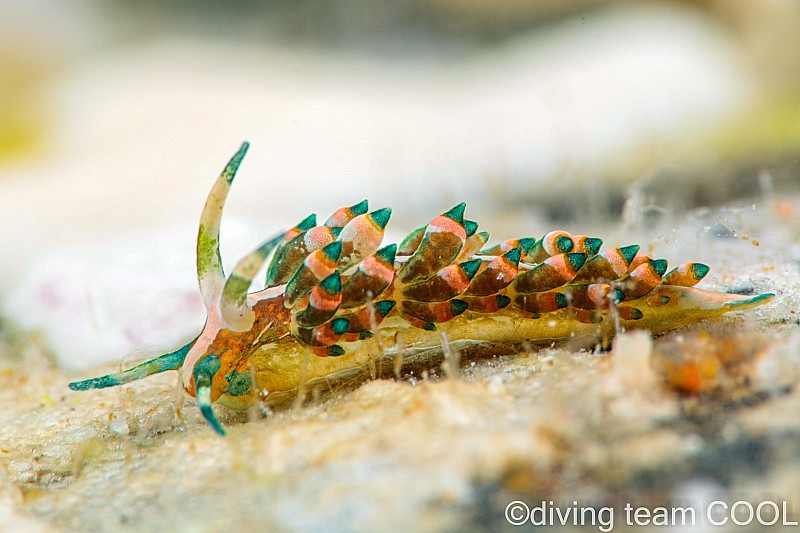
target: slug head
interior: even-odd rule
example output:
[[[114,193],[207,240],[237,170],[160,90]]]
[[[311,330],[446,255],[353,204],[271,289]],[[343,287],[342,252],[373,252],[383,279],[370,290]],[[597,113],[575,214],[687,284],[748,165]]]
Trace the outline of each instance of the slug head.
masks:
[[[286,314],[281,296],[265,291],[254,297],[247,292],[255,275],[271,253],[281,242],[283,233],[268,239],[238,263],[229,277],[224,275],[219,248],[219,235],[222,212],[232,183],[249,145],[246,141],[231,159],[216,180],[209,194],[200,219],[197,241],[197,274],[200,290],[207,312],[207,321],[202,333],[195,339],[178,350],[157,357],[125,371],[68,384],[73,391],[116,386],[169,370],[181,370],[184,389],[196,398],[202,414],[217,433],[224,435],[225,431],[213,413],[212,403],[221,398],[236,398],[235,405],[252,400],[252,389],[248,372],[241,370],[251,352],[259,346],[259,341],[268,342],[279,334],[289,320],[280,318]],[[277,309],[279,317],[269,315]]]

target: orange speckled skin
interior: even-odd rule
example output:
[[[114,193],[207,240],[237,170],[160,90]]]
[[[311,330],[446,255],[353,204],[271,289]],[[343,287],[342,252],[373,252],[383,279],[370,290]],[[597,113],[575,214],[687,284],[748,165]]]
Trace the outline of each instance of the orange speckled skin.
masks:
[[[284,306],[283,295],[259,301],[253,306],[256,318],[251,329],[245,332],[236,332],[229,329],[222,329],[218,331],[212,343],[208,346],[206,353],[216,354],[220,357],[221,367],[217,378],[213,379],[212,394],[212,401],[215,401],[223,395],[227,382],[224,378],[233,370],[240,372],[249,372],[251,368],[250,358],[253,353],[259,350],[264,346],[278,342],[280,338],[289,336],[290,311]],[[194,378],[191,378],[189,385],[186,390],[191,396],[195,396],[195,389]],[[247,399],[242,399],[252,403],[252,395]],[[293,338],[291,342],[298,343]]]

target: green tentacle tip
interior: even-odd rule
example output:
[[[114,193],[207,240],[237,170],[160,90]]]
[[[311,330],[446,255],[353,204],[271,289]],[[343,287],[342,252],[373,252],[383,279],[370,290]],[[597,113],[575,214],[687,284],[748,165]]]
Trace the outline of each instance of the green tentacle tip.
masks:
[[[708,273],[710,271],[710,267],[704,264],[700,263],[694,263],[691,267],[691,274],[694,279],[699,281],[705,277]]]
[[[481,259],[475,259],[467,262],[460,263],[460,266],[467,277],[471,281],[475,275],[478,271],[482,263]]]
[[[522,251],[523,251],[521,247],[517,247],[507,251],[504,255],[508,260],[514,263],[518,263],[521,259]]]
[[[336,294],[341,292],[342,287],[341,278],[339,273],[340,272],[336,271],[330,275],[320,282],[320,287],[330,294]]]
[[[241,163],[249,148],[249,142],[244,141],[239,149],[230,160],[223,171],[223,176],[229,184],[233,182],[237,171]]]
[[[640,245],[630,245],[618,249],[628,264],[630,264],[640,249]]]
[[[653,266],[654,271],[660,276],[663,277],[666,272],[667,267],[668,263],[666,259],[652,259],[648,262]]]
[[[588,255],[581,253],[571,253],[566,256],[570,264],[575,271],[579,270],[584,264]]]
[[[331,232],[335,238],[338,238],[343,228],[344,227],[332,227],[334,228],[330,228]]]
[[[122,382],[115,376],[111,374],[103,376],[80,381],[70,382],[67,386],[74,391],[84,391],[92,389],[97,389],[110,387],[120,385]]]
[[[466,203],[462,202],[443,214],[443,216],[450,218],[460,224],[464,225],[464,219],[463,219],[466,207]]]
[[[422,329],[428,331],[436,331],[437,328],[434,322],[424,322]]]
[[[532,248],[536,242],[536,238],[523,238],[518,240],[518,244],[521,248],[524,253],[525,254],[529,253]]]
[[[554,302],[557,308],[560,309],[566,308],[568,306],[568,302],[567,298],[564,294],[560,293],[556,293],[554,298]]]
[[[586,250],[589,255],[596,255],[599,251],[603,244],[603,240],[598,238],[587,238],[584,242],[584,246]]]
[[[478,232],[478,234],[482,239],[485,242],[483,243],[488,242],[488,241],[490,237],[490,232],[486,231],[481,231],[483,232]]]
[[[337,357],[341,356],[345,354],[345,350],[342,346],[334,344],[327,348],[327,355],[331,357]]]
[[[322,251],[330,260],[335,262],[339,260],[342,250],[342,241],[334,241],[325,246]]]
[[[641,310],[632,307],[630,315],[630,320],[640,320],[644,315]]]
[[[466,236],[469,237],[475,234],[478,228],[478,223],[470,220],[464,220],[463,224],[466,232]]]
[[[381,229],[384,229],[388,223],[391,216],[392,212],[391,208],[382,208],[371,213],[370,216],[377,226],[378,225]]]
[[[499,294],[496,298],[496,302],[498,309],[502,309],[508,306],[511,302],[511,298],[505,295]]]
[[[331,324],[333,332],[337,335],[342,335],[348,330],[350,322],[349,319],[343,318],[337,318],[332,320]]]
[[[226,433],[225,429],[217,419],[213,411],[213,408],[211,404],[204,404],[200,406],[201,413],[207,422],[218,435],[225,437]]]
[[[396,305],[396,301],[386,300],[375,303],[375,307],[378,314],[382,317],[387,316]]]
[[[369,330],[364,330],[360,332],[358,336],[359,340],[363,340],[370,339],[374,337],[374,334]]]
[[[359,216],[364,214],[368,212],[368,200],[366,199],[349,207],[350,211],[353,216]]]
[[[310,229],[315,226],[317,222],[316,218],[316,214],[312,213],[297,224],[296,228],[302,231],[306,231]]]
[[[573,240],[569,237],[561,235],[557,238],[555,245],[557,250],[561,253],[568,253],[574,248],[574,244]]]
[[[461,314],[468,309],[468,305],[465,301],[457,299],[451,299],[450,302],[450,310],[452,315],[456,316]]]
[[[123,372],[110,374],[85,380],[72,382],[67,385],[70,389],[76,391],[81,391],[111,387],[131,382],[159,373],[170,370],[175,370],[181,367],[188,352],[194,344],[196,339],[191,341],[176,351],[164,354],[139,364]]]
[[[395,260],[397,251],[397,244],[391,244],[383,248],[382,248],[376,252],[376,256],[390,264],[393,264]]]
[[[214,377],[219,370],[221,365],[219,357],[215,355],[209,355],[199,360],[195,366],[193,374],[195,382],[196,400],[203,416],[216,433],[222,436],[226,435],[224,428],[217,419],[213,410],[211,398],[211,390]]]

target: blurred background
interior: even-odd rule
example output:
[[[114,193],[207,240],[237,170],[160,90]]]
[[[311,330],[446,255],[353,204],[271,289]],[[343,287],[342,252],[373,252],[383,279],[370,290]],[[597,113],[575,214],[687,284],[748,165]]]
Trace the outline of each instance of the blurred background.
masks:
[[[558,226],[579,233],[597,233],[605,227],[667,224],[690,208],[787,197],[776,208],[795,221],[800,169],[800,4],[794,0],[617,1],[579,0],[399,0],[324,2],[143,0],[43,2],[1,2],[0,37],[0,216],[3,222],[0,306],[5,325],[34,333],[64,367],[84,367],[125,357],[133,348],[170,349],[197,332],[205,317],[194,280],[194,241],[199,213],[215,176],[244,139],[253,144],[229,200],[223,231],[223,258],[228,268],[261,239],[315,211],[324,217],[335,208],[369,198],[374,208],[389,205],[395,210],[388,237],[395,239],[461,200],[468,201],[468,215],[500,240],[525,234],[537,236]]]

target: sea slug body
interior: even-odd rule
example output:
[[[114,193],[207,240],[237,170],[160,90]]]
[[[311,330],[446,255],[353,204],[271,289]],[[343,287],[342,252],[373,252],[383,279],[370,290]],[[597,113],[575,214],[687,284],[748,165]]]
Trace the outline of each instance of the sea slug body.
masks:
[[[512,239],[487,247],[489,233],[477,231],[479,224],[464,218],[466,205],[461,203],[411,233],[398,245],[380,246],[392,211],[387,208],[370,211],[366,200],[338,210],[319,226],[313,214],[288,230],[270,238],[237,263],[229,277],[224,275],[219,249],[220,222],[225,201],[248,146],[245,142],[221,173],[210,192],[201,217],[197,241],[197,275],[208,318],[200,335],[183,347],[122,372],[68,384],[75,391],[116,386],[169,370],[179,370],[186,393],[195,397],[203,415],[217,433],[226,434],[211,408],[214,401],[234,409],[246,409],[256,401],[296,392],[303,378],[311,382],[369,366],[376,356],[377,346],[388,356],[429,350],[441,345],[442,333],[452,342],[547,343],[573,336],[613,335],[616,328],[645,329],[657,334],[691,323],[767,303],[773,294],[739,295],[698,289],[694,286],[710,271],[706,265],[689,262],[668,271],[666,260],[645,256],[636,245],[601,250],[601,239],[554,230],[539,238]],[[248,293],[255,276],[270,257],[264,290]],[[315,355],[301,373],[309,351]]]

